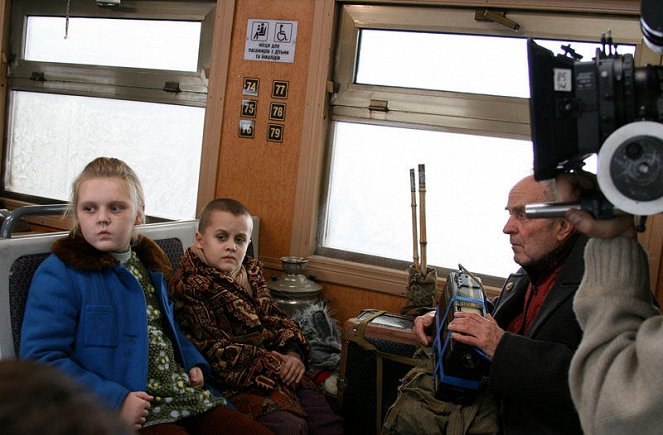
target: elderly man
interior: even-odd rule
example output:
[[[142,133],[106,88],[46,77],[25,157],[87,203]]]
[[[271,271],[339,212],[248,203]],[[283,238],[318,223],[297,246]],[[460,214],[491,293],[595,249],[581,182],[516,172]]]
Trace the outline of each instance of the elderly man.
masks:
[[[515,260],[522,268],[507,279],[490,315],[484,316],[460,311],[448,326],[455,340],[476,347],[485,353],[491,361],[486,387],[501,401],[500,422],[504,434],[581,434],[582,430],[570,395],[568,376],[570,361],[581,339],[582,333],[572,309],[573,298],[583,274],[583,249],[587,239],[575,231],[573,226],[564,219],[528,219],[525,214],[525,205],[534,203],[568,201],[576,199],[558,191],[555,181],[536,182],[532,176],[520,180],[510,191],[506,208],[510,215],[502,232],[509,235]],[[422,344],[431,345],[433,337],[429,335],[434,319],[434,311],[415,319],[415,332]]]

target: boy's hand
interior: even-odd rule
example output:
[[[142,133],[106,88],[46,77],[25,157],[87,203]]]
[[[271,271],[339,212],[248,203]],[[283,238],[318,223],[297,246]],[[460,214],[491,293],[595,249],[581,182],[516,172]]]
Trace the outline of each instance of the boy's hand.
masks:
[[[300,384],[305,372],[305,367],[299,356],[296,352],[289,352],[285,355],[275,351],[270,352],[282,361],[282,366],[280,375],[283,382],[287,385]]]

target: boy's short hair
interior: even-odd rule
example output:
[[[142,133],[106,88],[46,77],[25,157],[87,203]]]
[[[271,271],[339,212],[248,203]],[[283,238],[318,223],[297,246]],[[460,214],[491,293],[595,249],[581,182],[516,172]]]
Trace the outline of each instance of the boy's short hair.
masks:
[[[211,216],[214,212],[219,212],[223,211],[228,212],[235,216],[247,216],[251,219],[251,214],[247,208],[239,201],[229,198],[219,198],[213,200],[206,204],[201,212],[198,227],[198,232],[203,233],[209,225]]]

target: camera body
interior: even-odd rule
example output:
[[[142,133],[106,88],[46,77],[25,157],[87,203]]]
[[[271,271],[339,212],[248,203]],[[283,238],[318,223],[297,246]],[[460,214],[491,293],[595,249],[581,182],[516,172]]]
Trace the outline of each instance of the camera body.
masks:
[[[567,52],[563,55],[556,55],[528,39],[528,62],[530,77],[530,109],[534,159],[534,175],[537,180],[554,178],[558,173],[579,171],[584,164],[584,159],[594,153],[599,153],[598,174],[599,184],[607,199],[620,209],[635,214],[651,214],[663,211],[663,78],[663,66],[635,67],[633,56],[618,54],[610,36],[603,36],[602,46],[593,60],[584,62],[577,58],[571,47],[563,47]],[[648,45],[663,53],[663,9],[654,4],[657,0],[643,0],[641,25]]]
[[[487,360],[481,356],[478,350],[472,347],[454,340],[447,328],[448,324],[454,319],[454,313],[458,311],[473,312],[485,316],[486,312],[482,284],[478,278],[462,270],[451,271],[447,277],[446,284],[435,314],[435,337],[433,345],[434,365],[435,394],[438,399],[464,404],[473,400],[480,386],[481,380],[486,368]]]
[[[531,102],[530,109],[534,155],[534,170],[536,179],[549,179],[561,172],[579,169],[584,159],[592,153],[597,153],[609,135],[625,124],[639,120],[663,121],[663,67],[648,66],[635,68],[632,55],[607,54],[600,50],[593,61],[582,62],[566,55],[555,55],[549,50],[537,45],[533,40],[528,39],[528,54]]]

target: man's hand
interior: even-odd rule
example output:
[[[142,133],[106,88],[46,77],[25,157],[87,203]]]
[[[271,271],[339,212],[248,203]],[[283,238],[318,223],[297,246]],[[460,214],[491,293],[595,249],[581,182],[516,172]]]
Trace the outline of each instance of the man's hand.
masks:
[[[608,238],[618,236],[624,236],[632,238],[636,238],[636,232],[633,223],[633,217],[629,215],[619,216],[612,219],[604,219],[596,220],[590,214],[585,211],[574,209],[570,209],[565,214],[565,218],[579,231],[590,237]],[[596,192],[598,188],[595,181],[591,177],[591,175],[561,174],[556,177],[556,180],[562,201],[579,201],[581,197],[586,196],[588,192]]]
[[[452,337],[456,341],[473,346],[479,349],[483,352],[492,360],[498,344],[504,334],[504,330],[502,330],[492,316],[488,315],[484,317],[477,313],[461,312],[455,312],[453,321],[449,323],[448,330],[453,332]]]
[[[569,174],[565,173],[557,175],[556,180],[559,198],[560,202],[578,202],[584,197],[590,197],[596,193],[599,190],[595,175],[588,172],[583,172],[580,174]]]
[[[150,401],[154,398],[141,390],[137,392],[130,392],[124,400],[120,412],[120,416],[123,421],[131,427],[137,430],[141,429],[143,424],[146,422],[146,417],[148,413],[148,409],[150,408]]]
[[[283,382],[287,385],[300,384],[305,372],[305,367],[299,356],[296,352],[289,352],[285,355],[275,351],[270,352],[279,358],[282,363],[281,371],[280,375]]]
[[[629,215],[624,215],[616,217],[612,219],[598,220],[594,219],[589,213],[581,210],[573,209],[575,210],[568,210],[565,214],[565,218],[579,231],[590,237],[609,238],[619,236],[623,236],[636,239],[637,237],[633,221],[633,216]]]
[[[431,332],[434,328],[435,316],[435,311],[431,311],[423,315],[416,317],[414,321],[413,330],[417,338],[420,343],[426,346],[432,345],[434,339]]]

